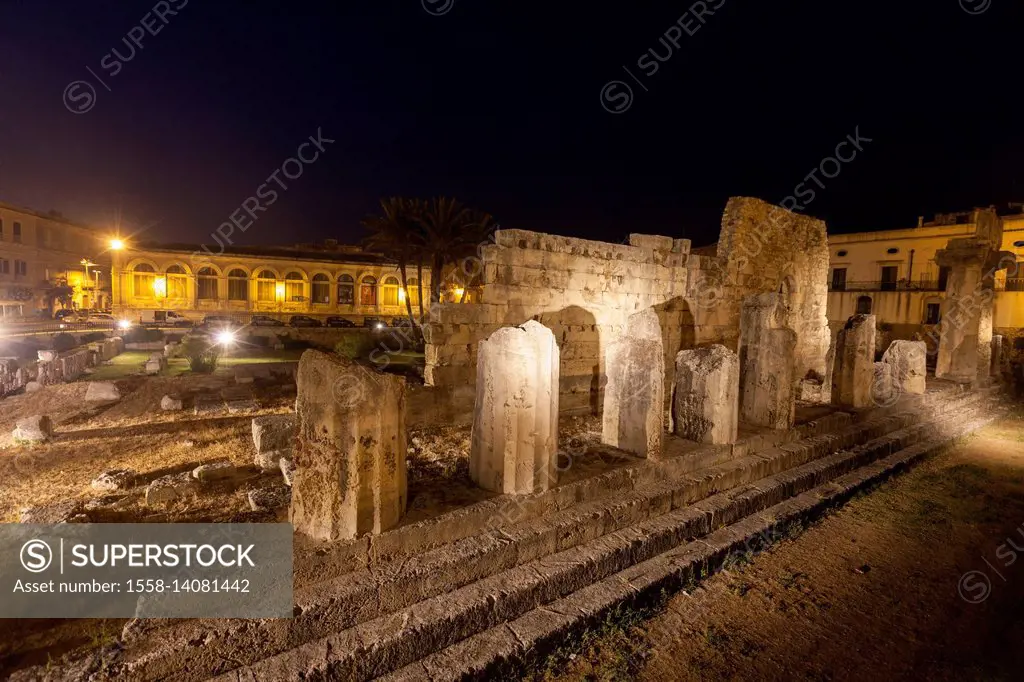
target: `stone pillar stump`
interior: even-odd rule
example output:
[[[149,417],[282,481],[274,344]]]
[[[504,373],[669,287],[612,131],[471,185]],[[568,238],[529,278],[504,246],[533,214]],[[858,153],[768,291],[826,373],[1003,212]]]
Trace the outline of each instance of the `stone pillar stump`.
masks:
[[[675,381],[672,404],[673,430],[676,435],[702,443],[717,444],[730,444],[735,442],[738,434],[739,398],[739,357],[724,346],[716,344],[708,347],[679,351],[675,361]]]

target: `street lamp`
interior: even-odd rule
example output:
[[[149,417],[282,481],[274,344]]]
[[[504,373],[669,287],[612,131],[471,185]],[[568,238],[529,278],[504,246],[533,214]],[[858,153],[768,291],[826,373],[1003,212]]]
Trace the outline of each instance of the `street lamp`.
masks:
[[[112,238],[109,242],[109,248],[114,251],[119,251],[124,249],[125,247],[124,241],[119,238]]]

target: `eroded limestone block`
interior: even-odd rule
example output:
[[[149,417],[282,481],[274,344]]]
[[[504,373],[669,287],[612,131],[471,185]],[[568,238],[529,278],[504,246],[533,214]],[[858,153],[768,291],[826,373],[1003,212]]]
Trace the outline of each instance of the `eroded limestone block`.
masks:
[[[289,518],[297,531],[320,540],[349,539],[365,533],[379,533],[396,525],[404,513],[407,500],[405,411],[406,407],[405,379],[350,362],[336,355],[311,350],[304,353],[299,364],[297,383],[298,437],[294,460],[295,468]]]
[[[120,391],[114,383],[110,382],[102,382],[96,381],[94,382],[89,382],[85,397],[86,402],[110,402],[120,400],[121,396]]]
[[[609,345],[606,354],[606,371],[607,379],[604,400],[602,442],[644,457],[657,458],[661,453],[662,433],[664,429],[664,400],[665,362],[661,328],[657,315],[652,308],[628,317],[623,334]]]
[[[228,461],[220,461],[207,464],[201,465],[192,471],[193,478],[202,482],[210,482],[227,479],[233,477],[236,473],[236,469],[232,463]]]
[[[251,425],[254,445],[257,453],[288,449],[293,448],[297,427],[297,414],[282,414],[280,415],[271,415],[254,418]]]
[[[145,498],[147,506],[153,506],[159,504],[164,504],[196,495],[199,490],[199,485],[190,472],[186,471],[181,473],[164,476],[153,480],[147,488]]]
[[[832,386],[832,400],[834,404],[857,408],[868,407],[874,403],[872,396],[872,388],[874,384],[876,319],[874,315],[855,315],[850,317],[837,337]]]
[[[39,361],[48,362],[52,362],[58,359],[59,355],[58,351],[50,350],[37,350],[37,356]]]
[[[173,397],[170,395],[164,395],[161,400],[161,409],[167,411],[175,411],[183,409],[183,403],[182,399]]]
[[[927,370],[926,366],[927,346],[924,341],[897,340],[892,342],[882,357],[882,362],[892,367],[892,381],[897,390],[901,393],[910,394],[925,394]]]
[[[707,347],[681,351],[675,359],[675,384],[672,404],[673,430],[676,435],[699,442],[714,444],[727,444],[735,442],[738,432],[739,400],[739,357],[724,346],[718,344]]]
[[[999,376],[1001,373],[1004,337],[1002,335],[993,335],[991,342],[991,355],[990,374],[993,376]]]
[[[484,489],[507,494],[524,494],[546,491],[556,483],[560,353],[552,331],[531,319],[522,326],[501,328],[480,343],[478,349],[476,393],[470,460],[470,477]]]
[[[15,441],[29,442],[34,443],[48,441],[54,434],[52,422],[49,416],[43,415],[38,415],[21,419],[16,422],[16,427],[11,435]]]
[[[749,297],[744,301],[740,324],[739,358],[740,366],[740,420],[751,424],[776,429],[789,429],[794,423],[798,382],[796,353],[797,341],[796,334],[791,328],[780,326],[786,318],[786,311],[779,294],[770,293]]]
[[[104,472],[91,482],[90,486],[94,491],[107,493],[134,487],[136,479],[136,473],[128,469],[115,469]]]

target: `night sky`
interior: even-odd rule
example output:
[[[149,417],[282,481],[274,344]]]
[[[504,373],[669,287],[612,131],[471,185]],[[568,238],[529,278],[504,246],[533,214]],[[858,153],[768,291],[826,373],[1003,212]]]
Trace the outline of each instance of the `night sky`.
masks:
[[[202,242],[318,130],[334,142],[287,185],[236,243],[269,244],[333,238],[351,242],[363,236],[358,220],[375,208],[377,197],[451,195],[493,214],[501,226],[621,242],[629,232],[657,233],[713,243],[725,202],[730,195],[754,195],[779,204],[849,134],[871,139],[831,179],[823,176],[804,212],[827,220],[831,232],[907,227],[920,215],[1024,200],[1024,89],[1020,38],[1024,6],[1019,0],[933,0],[914,2],[714,0],[703,2],[511,2],[498,0],[350,0],[326,2],[237,2],[225,0],[5,0],[0,7],[0,199],[102,226],[121,220],[126,232],[144,228],[144,239]],[[634,92],[628,110],[608,113],[626,102],[622,84]]]

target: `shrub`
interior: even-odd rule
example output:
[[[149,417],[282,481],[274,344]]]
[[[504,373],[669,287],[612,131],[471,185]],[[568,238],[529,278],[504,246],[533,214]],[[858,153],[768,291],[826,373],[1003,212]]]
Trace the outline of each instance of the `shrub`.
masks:
[[[208,374],[215,371],[219,360],[221,349],[220,344],[212,344],[207,340],[201,337],[194,337],[190,336],[183,341],[182,354],[186,359],[192,372]]]
[[[164,333],[158,329],[150,329],[143,327],[134,326],[124,334],[123,338],[126,343],[142,343],[162,341],[164,337]]]
[[[100,341],[104,341],[107,337],[103,332],[91,332],[82,336],[81,340],[83,344],[96,342]]]
[[[78,344],[74,337],[71,334],[61,333],[54,336],[52,342],[52,350],[59,352],[65,352],[75,348]]]
[[[301,339],[284,338],[281,340],[285,350],[304,350],[316,347],[316,344],[310,341]]]
[[[260,348],[270,348],[270,338],[262,335],[250,334],[242,339],[243,343],[250,346]]]
[[[371,335],[361,332],[354,333],[347,333],[334,345],[334,352],[343,357],[353,360],[367,357],[377,343]]]

